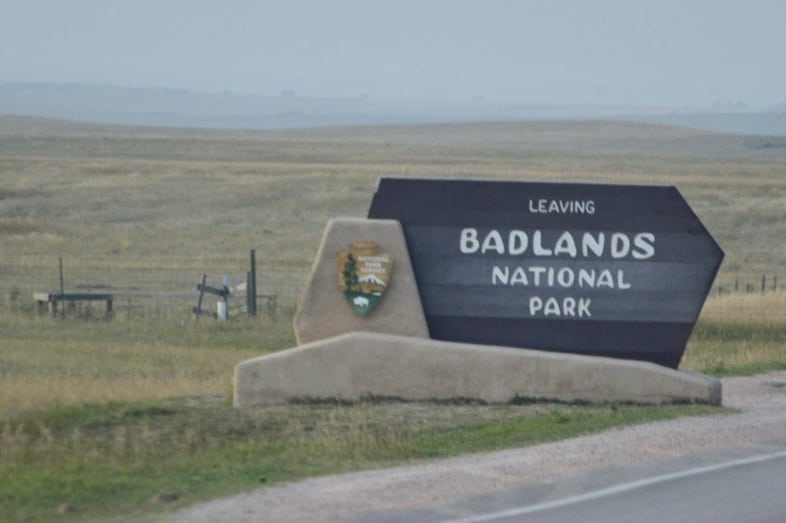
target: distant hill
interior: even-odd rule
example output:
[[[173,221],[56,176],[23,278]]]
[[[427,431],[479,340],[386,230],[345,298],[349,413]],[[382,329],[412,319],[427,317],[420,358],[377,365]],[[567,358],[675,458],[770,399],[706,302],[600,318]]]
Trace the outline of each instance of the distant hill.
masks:
[[[571,154],[579,152],[727,158],[783,158],[786,153],[786,136],[733,134],[661,124],[616,120],[557,120],[371,125],[351,125],[270,129],[229,129],[135,126],[78,122],[38,117],[0,115],[0,155],[59,157],[86,156],[105,157],[115,145],[113,155],[123,154],[134,158],[141,151],[148,151],[148,158],[164,160],[191,154],[201,157],[210,152],[202,149],[204,140],[221,142],[225,156],[209,156],[214,160],[257,161],[274,149],[298,148],[298,142],[311,145],[319,143],[351,148],[362,156],[382,143],[386,147],[406,146],[412,155],[433,146],[442,152],[480,150],[502,156],[561,151]],[[80,144],[100,137],[102,146],[86,151]]]
[[[763,112],[705,113],[697,113],[653,115],[645,115],[631,116],[632,120],[702,129],[739,134],[780,135],[786,135],[786,105],[783,111],[768,110]]]
[[[513,104],[477,100],[457,101],[389,100],[366,97],[344,98],[301,97],[289,90],[277,96],[245,95],[230,93],[198,93],[180,89],[142,88],[90,84],[0,83],[0,114],[21,115],[107,124],[191,128],[234,129],[272,129],[354,125],[560,120],[624,120],[656,123],[744,134],[786,135],[786,103],[764,112],[724,109],[699,111],[682,108],[659,108],[614,106]]]

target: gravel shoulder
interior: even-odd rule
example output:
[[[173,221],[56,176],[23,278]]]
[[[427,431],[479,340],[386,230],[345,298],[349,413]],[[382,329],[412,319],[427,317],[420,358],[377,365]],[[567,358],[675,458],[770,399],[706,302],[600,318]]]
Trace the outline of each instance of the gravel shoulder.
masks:
[[[756,376],[727,378],[722,380],[724,406],[737,409],[736,413],[715,416],[684,418],[639,425],[532,447],[458,457],[425,464],[310,479],[280,486],[268,487],[192,506],[175,513],[171,521],[178,523],[211,522],[216,521],[292,523],[306,521],[327,523],[357,518],[372,512],[448,503],[495,490],[551,480],[561,476],[614,466],[623,466],[742,446],[751,447],[786,437],[786,372],[776,372]]]

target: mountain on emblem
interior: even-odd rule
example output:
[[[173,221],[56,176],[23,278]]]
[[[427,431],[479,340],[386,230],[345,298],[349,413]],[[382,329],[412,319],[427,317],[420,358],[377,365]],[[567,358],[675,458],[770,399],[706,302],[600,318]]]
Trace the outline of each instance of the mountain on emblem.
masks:
[[[370,313],[378,303],[389,284],[392,270],[392,259],[390,254],[379,252],[380,246],[375,242],[367,240],[351,243],[346,250],[339,251],[336,256],[336,270],[339,286],[354,313],[362,317]]]

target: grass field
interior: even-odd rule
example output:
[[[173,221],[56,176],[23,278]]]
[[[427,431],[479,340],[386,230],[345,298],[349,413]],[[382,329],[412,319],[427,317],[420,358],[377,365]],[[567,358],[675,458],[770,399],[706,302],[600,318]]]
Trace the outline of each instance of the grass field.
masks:
[[[365,216],[379,176],[411,176],[672,184],[677,186],[727,253],[718,282],[730,288],[735,281],[759,287],[761,276],[776,277],[786,264],[786,249],[780,248],[786,236],[786,148],[766,147],[766,138],[753,138],[639,124],[584,122],[566,122],[342,128],[268,132],[224,132],[57,125],[45,121],[5,118],[0,124],[0,274],[5,295],[16,282],[26,296],[36,286],[57,288],[57,256],[63,256],[70,283],[161,287],[195,281],[204,272],[245,271],[248,250],[255,247],[265,287],[292,299],[298,295],[326,220],[336,215]]]
[[[716,283],[725,289],[709,298],[682,362],[683,368],[724,375],[786,368],[786,148],[767,147],[767,137],[746,137],[648,125],[604,122],[561,122],[341,128],[255,132],[153,129],[97,126],[0,116],[0,495],[0,521],[91,521],[160,519],[167,510],[205,498],[287,479],[532,443],[662,417],[719,413],[719,408],[691,405],[656,407],[629,406],[422,404],[301,405],[237,411],[229,406],[232,366],[249,357],[292,346],[291,314],[327,219],[339,215],[364,216],[380,175],[675,184],[727,253]],[[191,320],[195,284],[201,275],[244,274],[251,248],[256,249],[262,291],[281,295],[281,307],[257,320],[237,319],[224,323]],[[108,285],[118,297],[116,320],[107,323],[84,311],[62,320],[35,317],[31,293],[58,288],[57,258],[63,256],[67,288],[92,284]],[[165,505],[151,500],[161,492],[177,492],[179,500]],[[71,502],[77,511],[59,518],[54,511],[60,503]],[[766,275],[766,294],[759,290],[762,275]]]

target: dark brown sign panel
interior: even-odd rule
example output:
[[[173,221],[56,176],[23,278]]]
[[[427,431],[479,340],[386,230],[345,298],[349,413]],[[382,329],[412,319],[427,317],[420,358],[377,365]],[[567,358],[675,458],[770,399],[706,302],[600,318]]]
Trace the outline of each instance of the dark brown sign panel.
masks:
[[[402,223],[431,336],[437,339],[644,360],[676,368],[724,254],[675,187],[441,179],[382,178],[370,209],[369,218],[397,219]]]

